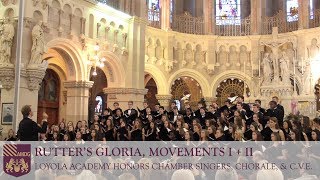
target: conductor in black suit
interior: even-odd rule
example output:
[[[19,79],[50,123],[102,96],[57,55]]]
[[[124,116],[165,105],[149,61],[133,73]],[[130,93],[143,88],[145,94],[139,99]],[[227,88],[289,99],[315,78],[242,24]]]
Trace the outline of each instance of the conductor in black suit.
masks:
[[[38,133],[45,133],[47,129],[47,120],[43,120],[42,125],[42,127],[38,126],[38,124],[30,118],[33,116],[33,113],[30,106],[28,105],[26,105],[22,107],[21,112],[23,116],[23,118],[19,124],[19,128],[17,133],[20,140],[21,141],[37,141],[39,140],[38,135]]]

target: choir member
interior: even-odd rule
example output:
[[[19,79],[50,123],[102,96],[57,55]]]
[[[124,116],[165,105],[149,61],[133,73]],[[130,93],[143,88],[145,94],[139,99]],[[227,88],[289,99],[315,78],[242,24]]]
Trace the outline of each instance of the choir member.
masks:
[[[207,130],[203,129],[202,129],[200,133],[200,141],[208,141],[208,135],[209,135]]]
[[[166,121],[165,119],[163,128],[161,128],[159,134],[159,138],[163,141],[171,141],[171,137],[173,137],[169,134],[172,133],[172,129],[171,124],[167,119]]]
[[[115,127],[119,127],[120,125],[120,118],[123,118],[123,113],[121,109],[122,108],[117,108],[115,111],[115,115],[113,117],[113,121],[115,122],[113,122],[115,126]]]
[[[211,126],[209,127],[208,127],[207,131],[208,129],[208,140],[211,141],[216,141],[216,136],[215,138],[216,130],[215,126]]]
[[[138,117],[138,113],[133,107],[133,101],[129,101],[128,104],[128,109],[124,111],[124,116],[126,120],[126,123],[129,124],[133,124],[133,121]]]
[[[133,141],[142,141],[142,127],[141,120],[137,118],[134,122],[134,125],[132,131],[130,131],[129,136],[130,140]],[[150,113],[151,115],[151,110]]]
[[[112,115],[115,115],[117,110],[120,109],[122,113],[122,109],[120,107],[118,102],[114,102],[113,104],[114,110],[112,111]]]
[[[283,127],[283,111],[279,108],[277,106],[277,102],[275,101],[270,101],[269,103],[269,107],[270,107],[267,111],[265,115],[265,116],[270,117],[274,117],[278,120],[280,128],[281,127]]]
[[[109,117],[106,122],[106,126],[105,135],[106,141],[115,141],[115,131],[116,131],[114,126],[112,118]]]
[[[13,130],[14,129],[10,129],[8,132],[8,137],[5,138],[5,141],[17,141],[17,137],[16,139],[15,134]]]
[[[252,141],[263,141],[262,135],[259,131],[256,131],[252,132]]]
[[[289,140],[290,136],[290,132],[292,131],[292,126],[291,121],[287,120],[285,120],[283,124],[283,128],[282,129],[284,133],[285,139],[285,140]]]
[[[183,118],[178,118],[177,120],[176,127],[177,127],[175,132],[176,140],[179,141],[184,141],[184,137],[185,131],[184,126],[184,122]]]
[[[143,129],[142,136],[143,134],[143,139],[146,141],[157,141],[157,131],[156,126],[154,121],[150,122],[149,126],[150,126],[147,130]]]
[[[120,128],[117,129],[117,140],[120,141],[128,141],[129,139],[129,133],[128,128],[126,124],[125,120],[121,119],[120,122]]]
[[[311,140],[314,141],[320,141],[320,131],[315,129],[311,131],[311,138],[312,136]]]
[[[193,128],[193,140],[195,141],[199,141],[200,139],[201,129],[202,129],[200,124],[198,122]]]
[[[191,108],[187,108],[186,111],[185,116],[184,114],[184,119],[185,123],[191,124],[193,119],[196,117],[193,116],[192,109]]]
[[[216,136],[214,137],[216,137],[216,141],[226,141],[225,135],[224,134],[224,130],[222,128],[218,128],[216,132]]]
[[[266,110],[265,109],[261,107],[261,100],[260,99],[256,99],[255,102],[255,104],[258,108],[260,113],[261,112],[263,114],[265,114]]]

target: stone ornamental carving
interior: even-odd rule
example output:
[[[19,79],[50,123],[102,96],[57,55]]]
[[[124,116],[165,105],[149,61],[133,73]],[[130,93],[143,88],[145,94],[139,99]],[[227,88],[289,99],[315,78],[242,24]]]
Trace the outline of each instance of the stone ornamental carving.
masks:
[[[15,32],[14,27],[10,20],[7,17],[3,26],[2,28],[1,26],[0,33],[1,36],[0,41],[0,63],[8,64],[12,64],[11,61],[12,50],[13,40]]]
[[[240,66],[240,60],[238,54],[237,50],[236,52],[236,47],[234,46],[230,46],[229,50],[229,54],[228,58],[230,59],[227,61],[233,65]]]
[[[14,68],[13,66],[11,67],[0,67],[0,80],[3,88],[8,90],[12,88],[14,85]]]
[[[281,56],[281,58],[279,60],[279,64],[281,80],[283,82],[286,84],[288,84],[290,81],[289,77],[290,73],[289,68],[289,60],[288,56],[287,56],[285,51],[282,51]]]
[[[148,89],[143,89],[127,88],[104,88],[103,90],[105,94],[133,94],[146,95],[148,91]]]
[[[48,0],[33,0],[33,5],[36,6],[40,3],[42,5],[42,9],[45,10],[48,6]]]
[[[312,60],[316,58],[319,53],[319,48],[318,43],[316,38],[315,38],[311,40],[311,44],[308,48],[308,58]]]
[[[92,81],[66,81],[68,82],[64,82],[64,87],[67,88],[91,88],[93,86],[94,82]]]
[[[205,58],[206,52],[201,50],[201,46],[197,46],[195,54],[195,59],[196,63],[204,65],[206,64],[206,60]]]
[[[248,50],[247,52],[247,47],[243,45],[241,46],[240,46],[239,61],[245,62],[247,67],[251,66],[250,56]]]
[[[226,47],[223,45],[222,44],[219,48],[218,56],[216,64],[216,66],[220,66],[220,62],[226,62],[226,66],[230,66],[229,62],[228,61],[228,55],[226,51]]]
[[[29,65],[30,64],[41,64],[43,59],[43,55],[46,51],[44,36],[43,25],[42,21],[39,21],[34,27],[32,31],[32,43],[33,41],[31,52],[31,57]]]
[[[273,60],[271,58],[269,53],[265,53],[264,56],[262,63],[263,67],[263,71],[264,77],[263,75],[264,81],[266,84],[270,84],[272,80],[273,74]]]
[[[194,60],[194,54],[192,48],[190,44],[189,43],[186,47],[185,54],[185,59],[186,63],[192,63]]]
[[[44,78],[46,70],[48,66],[48,62],[46,61],[45,61],[41,64],[36,66],[28,67],[26,70],[26,75],[28,82],[28,86],[31,91],[35,90],[38,91],[40,87],[40,83],[41,83],[43,78]]]
[[[6,6],[10,4],[11,3],[12,4],[16,4],[17,0],[1,0],[3,6]]]

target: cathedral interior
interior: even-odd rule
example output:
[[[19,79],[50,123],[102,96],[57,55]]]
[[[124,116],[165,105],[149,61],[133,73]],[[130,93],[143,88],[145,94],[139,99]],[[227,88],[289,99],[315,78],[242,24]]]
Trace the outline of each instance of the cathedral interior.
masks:
[[[209,103],[215,101],[220,106],[232,94],[244,96],[245,103],[253,103],[257,99],[262,100],[262,107],[266,107],[273,96],[278,96],[286,110],[286,114],[298,113],[315,118],[320,106],[320,0],[31,0],[24,1],[22,15],[19,6],[22,0],[0,0],[0,98],[1,130],[4,134],[10,129],[15,128],[22,117],[20,113],[12,119],[16,92],[19,93],[18,110],[25,104],[31,105],[34,112],[34,120],[41,121],[43,111],[47,113],[49,124],[58,124],[61,120],[70,121],[87,120],[107,107],[112,107],[114,102],[119,102],[120,106],[127,107],[127,101],[132,100],[135,107],[142,107],[145,100],[153,107],[157,102],[168,108],[172,100],[178,100],[191,93],[189,101],[193,108],[202,99]],[[22,35],[19,42],[19,15],[23,20],[21,29]],[[18,49],[20,49],[20,65],[15,62],[19,56]],[[17,78],[17,68],[20,68]]]

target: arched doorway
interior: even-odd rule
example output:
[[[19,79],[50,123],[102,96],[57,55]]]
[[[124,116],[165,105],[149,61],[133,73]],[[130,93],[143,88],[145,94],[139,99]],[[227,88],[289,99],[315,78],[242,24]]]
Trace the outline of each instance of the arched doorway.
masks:
[[[97,67],[96,70],[96,75],[93,75],[93,70],[94,72],[93,68],[90,73],[90,81],[93,81],[94,83],[92,87],[89,92],[90,92],[89,101],[89,115],[88,119],[91,120],[92,120],[94,114],[101,114],[106,107],[106,102],[107,98],[102,89],[107,87],[107,79],[104,73],[101,69]]]
[[[189,94],[191,94],[189,101],[190,104],[193,109],[196,109],[197,105],[197,104],[203,97],[201,88],[198,82],[192,78],[188,77],[181,77],[177,79],[176,79],[172,85],[171,88],[171,92],[173,100],[180,100],[185,96]]]
[[[217,102],[220,106],[224,105],[224,102],[232,95],[236,96],[243,95],[244,95],[244,88],[245,90],[246,92],[246,96],[250,96],[250,90],[248,86],[246,85],[245,84],[246,88],[245,89],[244,87],[244,81],[234,78],[230,78],[221,82],[218,87],[216,91],[217,93],[216,98],[217,96]]]
[[[42,120],[42,116],[44,112],[49,115],[48,120],[48,124],[50,125],[54,124],[58,124],[59,118],[59,114],[60,88],[61,86],[60,79],[57,73],[51,69],[47,69],[45,75],[45,76],[40,86],[40,90],[38,92],[38,116],[37,114],[38,119],[37,120],[39,124]]]
[[[146,99],[150,107],[154,107],[157,102],[158,102],[156,96],[156,95],[158,92],[157,85],[155,81],[151,75],[149,74],[145,74],[145,88],[149,90],[148,91],[146,95],[145,96],[145,101]]]

